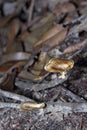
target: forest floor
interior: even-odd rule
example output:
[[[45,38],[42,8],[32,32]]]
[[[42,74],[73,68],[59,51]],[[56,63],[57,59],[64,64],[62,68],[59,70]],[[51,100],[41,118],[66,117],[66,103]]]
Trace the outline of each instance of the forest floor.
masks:
[[[0,130],[87,130],[87,1],[85,0],[36,0],[38,1],[32,0],[0,0]]]

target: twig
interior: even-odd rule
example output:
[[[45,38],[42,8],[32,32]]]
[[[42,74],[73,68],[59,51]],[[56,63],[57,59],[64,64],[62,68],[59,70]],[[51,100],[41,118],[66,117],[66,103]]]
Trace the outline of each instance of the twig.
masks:
[[[74,112],[87,112],[87,103],[68,103],[60,102],[56,102],[52,104],[47,104],[47,106],[44,110],[44,113],[49,113],[50,112],[54,113],[59,112],[66,114]]]
[[[0,108],[13,108],[20,109],[20,104],[14,103],[8,103],[0,102]]]
[[[36,83],[32,83],[30,82],[29,84],[29,81],[24,82],[19,80],[16,81],[16,87],[17,85],[20,89],[24,89],[29,90],[27,89],[38,91],[46,89],[51,88],[55,86],[64,82],[65,80],[66,82],[67,77],[66,75],[65,79],[59,79],[61,80],[56,79],[51,81],[46,81],[41,83],[37,83],[35,84]]]
[[[58,102],[51,104],[47,104],[46,108],[43,109],[44,114],[51,112],[49,113],[55,113],[60,112],[66,114],[72,113],[75,112],[87,112],[87,103],[69,103]],[[20,104],[14,103],[6,103],[0,102],[0,108],[13,108],[20,109]]]
[[[24,96],[19,95],[14,93],[5,91],[0,89],[0,95],[4,96],[5,97],[13,99],[18,100],[22,102],[30,101],[34,101],[33,100]]]
[[[66,95],[72,99],[73,101],[78,102],[87,102],[85,99],[81,98],[80,97],[69,90],[67,88],[59,87],[61,92],[62,97],[64,95]]]
[[[80,24],[75,26],[69,30],[68,36],[70,36],[74,34],[77,34],[82,31],[87,31],[87,25],[86,27],[87,23],[87,15],[84,20],[82,20]]]

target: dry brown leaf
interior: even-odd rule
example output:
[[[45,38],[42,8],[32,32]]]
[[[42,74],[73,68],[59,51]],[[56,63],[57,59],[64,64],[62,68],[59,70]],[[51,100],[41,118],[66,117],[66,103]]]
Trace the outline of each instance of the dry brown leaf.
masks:
[[[9,73],[14,69],[17,68],[17,69],[19,73],[22,67],[23,69],[24,64],[25,66],[26,60],[27,62],[30,56],[30,54],[21,52],[17,52],[19,53],[7,54],[9,55],[4,55],[0,66],[0,74],[4,74]]]
[[[25,31],[21,33],[18,38],[19,41],[23,41],[29,36],[29,32],[27,31]]]
[[[23,68],[26,62],[25,61],[11,62],[13,61],[9,62],[9,64],[4,64],[4,68],[2,64],[2,66],[0,66],[0,73],[3,74],[3,78],[1,82],[0,83],[0,87],[5,90],[9,91],[10,89],[10,91],[13,90],[14,86],[14,81],[17,75]]]
[[[18,19],[14,19],[10,24],[10,27],[8,29],[8,38],[7,51],[8,52],[11,46],[11,45],[13,42],[20,28],[20,23]]]
[[[43,44],[41,43],[47,40],[53,36],[57,33],[61,31],[63,29],[62,25],[58,24],[54,26],[45,33],[34,45],[33,47],[35,48],[36,47],[41,44]]]
[[[41,71],[44,67],[44,66],[49,58],[46,52],[42,52],[41,54],[40,52],[40,55],[37,62],[36,62],[32,68],[34,70],[36,70]]]
[[[9,16],[5,16],[1,18],[0,19],[0,28],[6,26],[13,16],[14,15],[7,15]]]
[[[54,15],[55,14],[58,16],[62,14],[60,13],[66,13],[70,12],[75,11],[75,7],[72,3],[66,2],[65,3],[61,3],[61,4],[58,3],[54,11]]]
[[[41,19],[29,29],[32,31],[34,31],[34,30],[39,28],[48,23],[50,24],[51,21],[52,23],[55,18],[55,17],[52,13],[48,13],[42,18],[41,16]]]
[[[35,42],[36,44],[37,39],[38,39],[50,29],[53,25],[53,17],[52,19],[53,15],[52,17],[48,17],[50,18],[46,20],[46,21],[45,23],[43,19],[42,22],[40,26],[39,27],[35,27],[37,28],[35,29],[30,33],[29,32],[29,36],[25,38],[27,39],[24,40],[25,49],[26,51],[31,52],[32,51],[32,47],[34,44]],[[38,24],[39,24],[39,23],[38,22]],[[35,25],[36,25],[36,24],[35,23]],[[34,27],[34,26],[33,25],[33,27]],[[30,30],[31,30],[31,29],[30,28]]]
[[[14,82],[16,77],[17,72],[16,69],[10,74],[8,73],[7,75],[0,84],[0,88],[7,91],[13,91],[15,84],[14,86]]]
[[[2,65],[0,65],[0,74],[3,74],[7,72],[12,66],[16,64],[16,62],[11,62],[13,61],[9,62],[8,62]]]
[[[30,72],[26,71],[28,70],[24,70],[20,72],[18,76],[19,79],[23,79],[27,80],[38,81],[42,79],[42,77],[40,76],[35,75]]]
[[[45,51],[46,52],[52,49],[58,45],[62,42],[63,42],[64,38],[65,39],[67,32],[67,28],[63,28],[62,30],[52,37],[41,44],[35,48],[34,49],[34,53],[37,53],[41,51],[44,52]]]
[[[5,74],[6,76],[7,73],[11,73],[13,69],[17,68],[17,72],[18,72],[22,71],[20,70],[23,69],[24,64],[25,66],[26,61],[12,61],[8,62],[0,66],[0,74],[3,74],[1,75]]]

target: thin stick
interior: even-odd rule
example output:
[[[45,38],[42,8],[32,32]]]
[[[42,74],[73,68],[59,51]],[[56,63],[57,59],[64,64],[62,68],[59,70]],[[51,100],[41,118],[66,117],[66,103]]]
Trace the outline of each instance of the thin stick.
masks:
[[[72,99],[74,101],[80,103],[81,102],[85,102],[86,104],[87,101],[79,96],[75,94],[66,88],[62,87],[59,87],[61,94],[62,95],[66,95]]]
[[[19,95],[14,93],[5,91],[0,89],[0,94],[5,97],[13,99],[18,100],[22,102],[30,101],[34,101],[33,100],[24,96]]]
[[[20,104],[14,103],[8,103],[0,102],[0,108],[13,108],[20,109]]]
[[[16,82],[16,86],[18,86],[18,88],[22,89],[26,89],[26,90],[30,89],[31,90],[38,91],[46,89],[51,88],[57,85],[62,83],[67,80],[68,76],[66,76],[65,79],[59,79],[61,80],[56,79],[51,81],[48,81],[40,83],[41,82],[34,84],[36,83],[32,83],[32,84],[28,82],[30,81],[26,81],[26,83],[22,81],[18,80]]]

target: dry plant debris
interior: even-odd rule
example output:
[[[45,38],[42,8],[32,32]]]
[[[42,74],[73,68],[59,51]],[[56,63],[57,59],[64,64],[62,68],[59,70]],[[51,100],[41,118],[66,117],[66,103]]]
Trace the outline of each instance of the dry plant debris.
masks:
[[[87,0],[53,0],[17,0],[0,0],[0,130],[10,130],[8,129],[17,130],[57,130],[87,130],[87,66]]]

